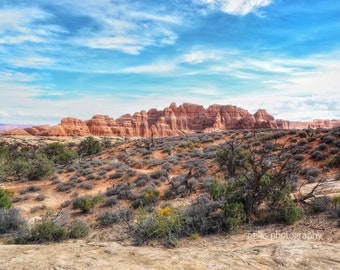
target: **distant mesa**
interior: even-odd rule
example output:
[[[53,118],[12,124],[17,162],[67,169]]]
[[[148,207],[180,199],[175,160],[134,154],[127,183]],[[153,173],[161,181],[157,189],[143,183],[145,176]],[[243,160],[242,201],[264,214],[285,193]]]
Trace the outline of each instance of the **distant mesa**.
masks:
[[[256,113],[252,114],[242,108],[231,105],[219,105],[215,104],[205,108],[201,105],[187,103],[177,106],[176,103],[172,103],[169,107],[159,110],[153,108],[147,111],[136,112],[132,115],[128,114],[123,115],[117,119],[104,115],[95,115],[89,120],[84,121],[76,118],[69,117],[62,119],[60,124],[56,126],[48,126],[18,127],[2,132],[3,135],[64,136],[107,136],[130,137],[145,137],[143,138],[156,137],[175,136],[201,132],[214,132],[235,129],[303,129],[331,128],[340,126],[340,120],[316,120],[305,122],[301,122],[282,120],[276,119],[264,109],[259,109]]]

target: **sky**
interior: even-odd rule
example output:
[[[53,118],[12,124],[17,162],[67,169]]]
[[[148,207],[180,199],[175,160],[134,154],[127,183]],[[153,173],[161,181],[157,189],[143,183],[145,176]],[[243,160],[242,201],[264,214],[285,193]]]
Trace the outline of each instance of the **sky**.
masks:
[[[340,119],[340,1],[336,0],[88,0],[77,1],[71,0],[50,1],[46,0],[0,0],[0,123],[37,125],[44,124],[57,125],[62,118],[70,116],[85,120],[97,114],[102,114],[117,118],[124,114],[152,108],[162,109],[174,102],[178,105],[187,102],[208,106],[213,104],[236,105],[253,113],[260,108],[264,108],[277,119],[295,120],[328,119]]]

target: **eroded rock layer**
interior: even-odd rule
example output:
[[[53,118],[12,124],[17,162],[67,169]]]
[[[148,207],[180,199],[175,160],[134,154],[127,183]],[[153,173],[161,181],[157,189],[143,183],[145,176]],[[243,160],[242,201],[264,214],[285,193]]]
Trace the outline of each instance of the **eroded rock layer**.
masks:
[[[252,114],[246,110],[232,105],[211,105],[207,109],[200,105],[187,103],[177,106],[174,102],[170,106],[162,110],[153,109],[137,112],[132,115],[128,114],[123,115],[116,120],[106,115],[95,115],[89,120],[84,121],[76,118],[69,117],[62,119],[60,124],[52,127],[48,126],[36,126],[28,128],[11,130],[1,133],[7,135],[25,135],[48,136],[88,136],[92,135],[97,136],[142,137],[146,138],[153,137],[175,136],[198,132],[205,132],[220,131],[232,129],[258,129],[262,128],[271,129],[282,129],[331,128],[340,126],[340,120],[316,120],[309,122],[292,122],[284,120],[277,120],[263,109],[258,110],[256,113]]]

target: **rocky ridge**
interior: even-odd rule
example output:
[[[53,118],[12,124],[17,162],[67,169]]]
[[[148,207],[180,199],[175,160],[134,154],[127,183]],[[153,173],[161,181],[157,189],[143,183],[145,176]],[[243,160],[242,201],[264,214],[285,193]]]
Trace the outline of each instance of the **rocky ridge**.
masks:
[[[145,137],[143,138],[156,137],[175,136],[199,132],[207,132],[220,131],[232,129],[258,129],[262,128],[273,129],[280,129],[331,128],[340,126],[340,120],[316,120],[309,122],[295,122],[276,119],[263,109],[259,109],[256,113],[252,114],[245,109],[231,105],[219,105],[215,104],[210,106],[206,109],[201,105],[187,103],[177,106],[174,102],[169,106],[162,110],[152,109],[145,111],[136,112],[132,115],[128,114],[123,115],[116,120],[106,115],[95,115],[89,120],[84,121],[76,118],[68,117],[61,120],[61,123],[56,126],[36,126],[28,128],[18,128],[3,132],[1,133],[5,135],[62,136],[108,136],[131,137]]]

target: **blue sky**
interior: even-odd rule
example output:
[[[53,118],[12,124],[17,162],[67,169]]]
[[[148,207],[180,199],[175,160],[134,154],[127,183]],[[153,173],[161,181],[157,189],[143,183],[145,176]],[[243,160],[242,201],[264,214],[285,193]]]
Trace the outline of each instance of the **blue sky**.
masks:
[[[123,114],[151,108],[163,109],[173,102],[179,104],[186,102],[201,104],[206,107],[212,104],[230,104],[245,108],[253,113],[259,108],[264,108],[277,118],[290,120],[331,119],[340,119],[340,1],[318,0],[117,0],[60,0],[56,1],[38,0],[23,1],[15,0],[0,0],[0,123],[21,124],[58,124],[63,117],[71,116],[86,120],[97,114],[106,114],[116,118]]]

